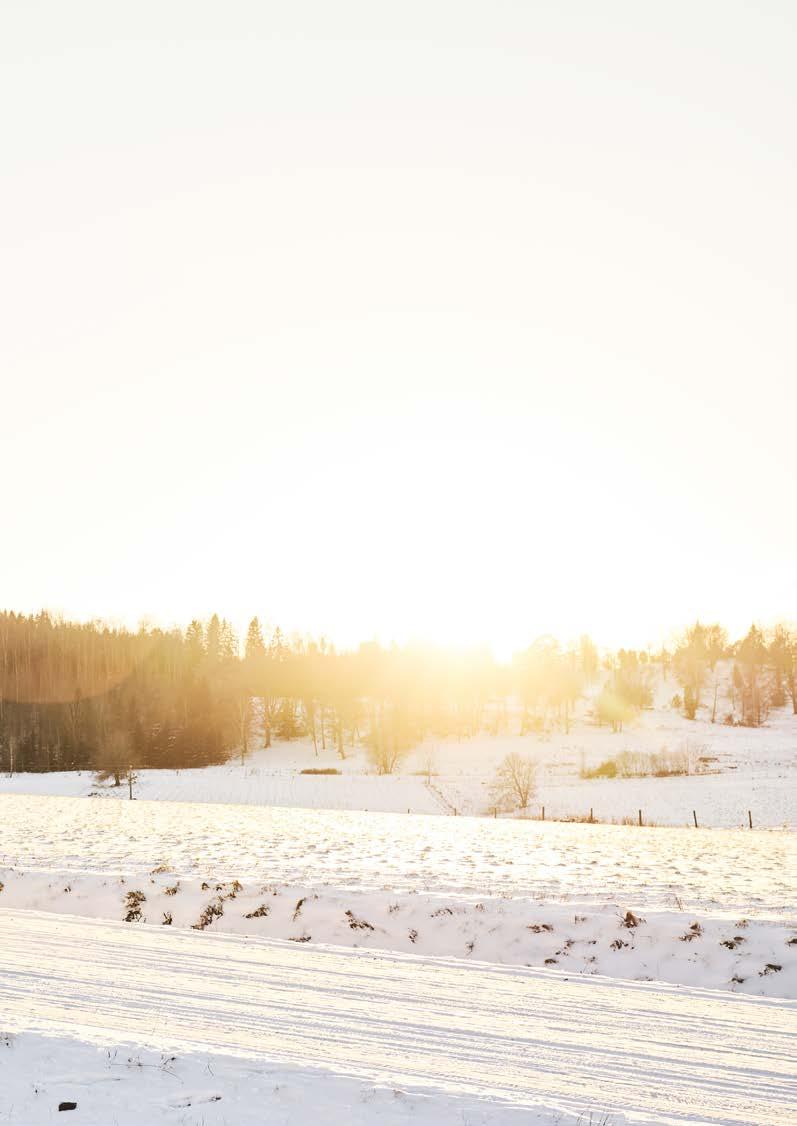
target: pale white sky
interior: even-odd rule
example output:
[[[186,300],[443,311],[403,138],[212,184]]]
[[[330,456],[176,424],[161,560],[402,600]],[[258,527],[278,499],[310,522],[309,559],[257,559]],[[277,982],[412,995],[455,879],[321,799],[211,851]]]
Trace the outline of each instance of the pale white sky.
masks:
[[[753,617],[797,616],[795,309],[797,305],[797,6],[790,2],[410,2],[105,2],[5,1],[0,8],[2,409],[0,418],[3,500],[0,600],[7,607],[172,622],[217,610],[239,622],[255,611],[269,621],[350,642],[366,636],[488,640],[505,650],[547,630],[566,636],[588,629],[604,643],[646,643],[699,613],[740,629]]]

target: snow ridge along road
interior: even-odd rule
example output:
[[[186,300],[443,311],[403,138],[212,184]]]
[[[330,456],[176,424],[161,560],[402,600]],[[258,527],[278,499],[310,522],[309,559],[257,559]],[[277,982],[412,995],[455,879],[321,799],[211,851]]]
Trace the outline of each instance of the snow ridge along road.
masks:
[[[797,1123],[797,1003],[566,974],[319,947],[225,935],[199,934],[32,912],[0,911],[0,1007],[4,1031],[31,1030],[115,1044],[132,1041],[173,1050],[214,1051],[292,1065],[312,1065],[377,1082],[445,1089],[531,1107],[544,1103],[574,1111],[619,1110],[640,1121],[775,1126]]]

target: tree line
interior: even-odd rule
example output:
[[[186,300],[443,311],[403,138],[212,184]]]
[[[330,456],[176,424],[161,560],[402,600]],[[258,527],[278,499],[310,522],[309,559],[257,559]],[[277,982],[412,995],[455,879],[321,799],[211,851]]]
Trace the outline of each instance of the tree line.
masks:
[[[730,644],[725,629],[718,624],[707,625],[697,622],[684,632],[672,656],[672,667],[683,692],[672,699],[674,706],[681,707],[686,718],[694,719],[706,695],[711,720],[753,727],[760,726],[765,722],[771,709],[787,706],[797,715],[797,631],[780,623],[767,633],[754,623],[742,639]],[[720,661],[732,661],[730,682],[723,686],[719,673]]]
[[[578,701],[588,696],[590,719],[618,731],[638,711],[652,705],[655,669],[675,682],[671,704],[693,720],[703,707],[712,721],[759,726],[773,708],[790,704],[797,715],[797,633],[782,625],[767,633],[755,626],[733,644],[719,625],[693,624],[670,650],[646,651],[626,649],[601,654],[588,636],[566,647],[551,637],[542,637],[508,663],[497,662],[486,648],[457,654],[427,646],[382,646],[372,641],[343,653],[327,642],[285,637],[278,627],[266,633],[254,617],[241,643],[229,623],[217,615],[182,629],[142,628],[134,632],[104,624],[68,622],[47,614],[23,615],[3,611],[0,615],[0,769],[7,771],[96,770],[117,781],[133,768],[186,768],[220,763],[278,740],[307,736],[317,752],[331,747],[344,759],[352,746],[365,745],[377,772],[391,773],[404,753],[428,736],[467,738],[479,733],[569,731]]]

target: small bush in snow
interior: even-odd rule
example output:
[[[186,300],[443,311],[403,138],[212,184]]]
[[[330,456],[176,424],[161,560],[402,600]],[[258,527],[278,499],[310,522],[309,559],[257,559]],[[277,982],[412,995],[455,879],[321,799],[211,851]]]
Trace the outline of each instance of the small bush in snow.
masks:
[[[611,778],[664,777],[692,774],[698,751],[706,748],[694,748],[687,741],[676,751],[671,751],[664,747],[656,753],[624,751],[606,760],[593,769],[582,768],[579,775],[584,779]]]
[[[135,890],[127,893],[125,901],[125,912],[124,921],[129,923],[141,921],[142,917],[141,905],[146,901],[146,897],[143,892]]]
[[[265,917],[270,914],[270,908],[266,904],[262,904],[251,912],[245,915],[245,919],[251,919]]]
[[[217,918],[223,916],[224,912],[222,899],[219,897],[211,902],[206,906],[201,914],[197,923],[192,925],[192,929],[204,930],[208,926]]]
[[[369,923],[367,921],[356,918],[351,910],[347,910],[345,914],[351,929],[360,930],[374,931],[374,927]]]

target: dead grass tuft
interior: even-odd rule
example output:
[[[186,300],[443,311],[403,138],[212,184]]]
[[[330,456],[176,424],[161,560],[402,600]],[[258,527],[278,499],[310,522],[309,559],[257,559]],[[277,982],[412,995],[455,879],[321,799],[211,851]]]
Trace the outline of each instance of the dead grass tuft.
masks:
[[[146,897],[142,891],[135,890],[127,893],[125,900],[125,910],[124,921],[130,923],[141,921],[142,917],[141,905],[146,901]]]

